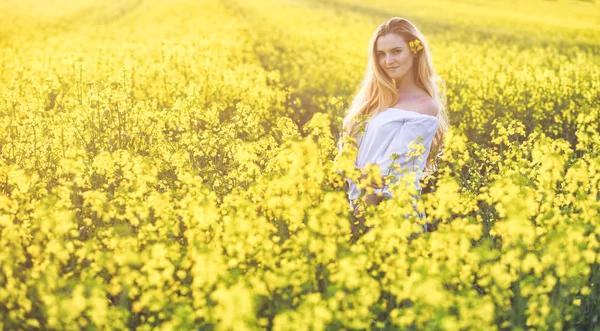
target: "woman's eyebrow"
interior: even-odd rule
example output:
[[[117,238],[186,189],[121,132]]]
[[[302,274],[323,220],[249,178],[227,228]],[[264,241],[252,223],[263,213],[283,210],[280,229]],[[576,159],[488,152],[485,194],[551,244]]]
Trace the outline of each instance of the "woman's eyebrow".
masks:
[[[398,49],[402,49],[402,47],[400,46],[395,47],[391,48],[391,50]],[[383,50],[377,50],[377,52],[381,52]]]

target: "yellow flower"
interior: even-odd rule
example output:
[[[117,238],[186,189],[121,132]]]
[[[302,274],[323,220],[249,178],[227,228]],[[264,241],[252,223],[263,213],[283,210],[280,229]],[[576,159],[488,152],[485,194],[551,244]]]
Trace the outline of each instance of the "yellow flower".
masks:
[[[409,46],[412,53],[417,54],[423,47],[419,39],[415,39],[415,40],[409,42]]]

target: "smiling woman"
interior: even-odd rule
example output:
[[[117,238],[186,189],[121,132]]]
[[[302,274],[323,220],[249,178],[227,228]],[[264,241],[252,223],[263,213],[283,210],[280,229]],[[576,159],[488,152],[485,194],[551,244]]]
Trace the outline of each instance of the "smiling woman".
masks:
[[[424,174],[436,171],[436,159],[441,154],[443,137],[448,129],[448,118],[445,107],[445,95],[438,83],[444,84],[434,70],[428,45],[422,33],[409,21],[403,18],[394,17],[380,25],[371,37],[368,55],[367,74],[343,121],[344,132],[342,138],[343,142],[351,141],[344,138],[351,137],[358,148],[355,166],[359,169],[366,170],[368,165],[375,164],[379,166],[382,176],[381,181],[365,183],[375,190],[367,195],[364,183],[356,183],[348,178],[348,198],[356,216],[363,227],[364,217],[357,207],[363,202],[367,204],[378,204],[386,197],[393,197],[388,185],[398,182],[398,178],[411,172],[415,172],[415,187],[420,194],[419,182]],[[415,143],[419,145],[422,152],[419,158],[409,157],[415,152],[411,149]],[[368,177],[365,171],[359,180],[362,181]],[[343,145],[341,140],[339,145],[341,153]]]

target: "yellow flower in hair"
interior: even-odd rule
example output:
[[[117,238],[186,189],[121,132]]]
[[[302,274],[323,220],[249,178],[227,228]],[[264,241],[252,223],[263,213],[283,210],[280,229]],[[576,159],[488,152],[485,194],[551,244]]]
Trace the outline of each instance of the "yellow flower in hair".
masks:
[[[415,54],[423,48],[419,39],[415,39],[415,40],[409,42],[409,46],[412,53],[413,52]]]

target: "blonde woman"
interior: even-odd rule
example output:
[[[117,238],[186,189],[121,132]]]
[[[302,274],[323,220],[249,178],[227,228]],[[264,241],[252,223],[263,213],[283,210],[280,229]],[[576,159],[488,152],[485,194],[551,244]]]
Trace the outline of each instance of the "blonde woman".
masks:
[[[394,183],[409,170],[414,172],[417,192],[421,192],[420,181],[424,174],[430,174],[437,170],[436,159],[441,154],[443,138],[449,126],[445,106],[444,83],[434,71],[430,50],[422,33],[407,19],[394,17],[380,25],[372,35],[369,46],[366,76],[343,121],[343,135],[355,138],[358,152],[355,164],[357,168],[362,169],[368,164],[378,164],[383,176],[393,175],[394,180],[388,183],[382,178],[383,185],[377,186],[374,182],[370,184],[374,189],[374,194],[365,194],[351,179],[347,179],[348,198],[361,227],[364,227],[364,214],[357,208],[362,204],[379,204],[383,198],[393,197],[388,186]],[[422,158],[410,157],[414,142],[424,147]],[[360,179],[365,179],[367,175],[363,173]],[[400,171],[393,165],[399,165]],[[425,217],[423,213],[417,217]],[[353,225],[353,233],[357,230]]]

